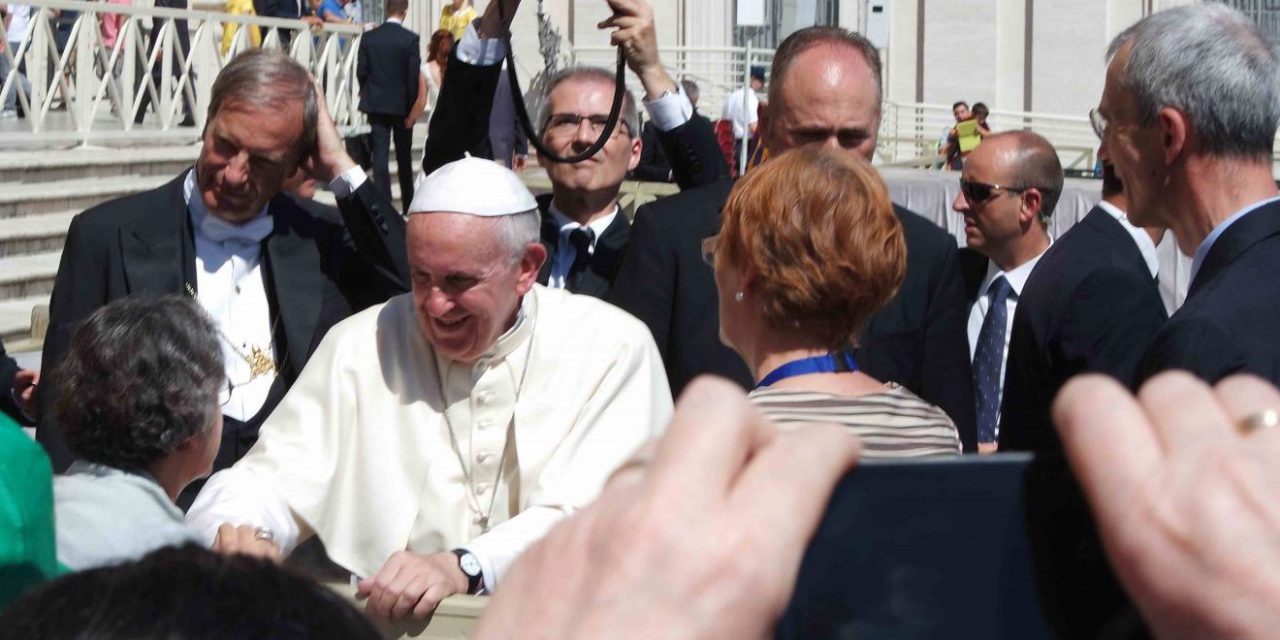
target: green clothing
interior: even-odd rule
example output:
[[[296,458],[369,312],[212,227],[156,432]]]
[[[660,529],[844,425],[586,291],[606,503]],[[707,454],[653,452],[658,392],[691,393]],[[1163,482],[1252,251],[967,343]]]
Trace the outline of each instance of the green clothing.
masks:
[[[37,583],[55,577],[63,572],[56,559],[51,465],[43,450],[7,416],[0,414],[0,608],[5,607]]]

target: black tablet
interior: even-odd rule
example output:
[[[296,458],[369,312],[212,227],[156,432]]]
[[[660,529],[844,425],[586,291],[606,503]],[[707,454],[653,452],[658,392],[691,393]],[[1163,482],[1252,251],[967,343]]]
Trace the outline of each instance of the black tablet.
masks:
[[[840,482],[801,565],[795,594],[777,627],[777,638],[1121,638],[1146,636],[1141,621],[1116,582],[1104,556],[1081,495],[1062,458],[1036,458],[1026,453],[936,460],[863,463]]]

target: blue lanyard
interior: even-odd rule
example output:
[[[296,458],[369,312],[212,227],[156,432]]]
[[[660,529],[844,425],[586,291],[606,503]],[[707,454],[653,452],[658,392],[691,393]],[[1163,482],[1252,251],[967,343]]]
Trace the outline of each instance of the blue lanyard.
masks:
[[[855,372],[859,370],[851,351],[846,349],[842,351],[790,361],[773,370],[758,382],[755,388],[767,387],[787,378],[816,373],[847,372]]]

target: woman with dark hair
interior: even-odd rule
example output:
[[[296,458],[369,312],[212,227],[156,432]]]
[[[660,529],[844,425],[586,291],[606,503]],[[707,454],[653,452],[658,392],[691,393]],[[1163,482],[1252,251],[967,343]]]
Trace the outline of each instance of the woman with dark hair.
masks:
[[[832,422],[848,426],[861,438],[863,455],[868,458],[960,454],[958,429],[944,412],[894,382],[877,380],[859,371],[853,350],[869,319],[893,297],[905,274],[906,246],[884,182],[869,165],[844,153],[807,145],[769,160],[735,184],[723,210],[721,233],[704,241],[704,254],[713,265],[719,292],[721,339],[744,359],[758,384],[749,396],[767,416],[780,423]]]
[[[191,300],[175,295],[158,298],[123,298],[97,310],[76,329],[57,375],[62,381],[53,405],[66,443],[77,459],[63,476],[55,477],[54,488],[58,560],[76,570],[135,559],[159,547],[196,541],[174,501],[187,484],[210,473],[221,437],[221,398],[228,389],[217,330],[204,311]]]

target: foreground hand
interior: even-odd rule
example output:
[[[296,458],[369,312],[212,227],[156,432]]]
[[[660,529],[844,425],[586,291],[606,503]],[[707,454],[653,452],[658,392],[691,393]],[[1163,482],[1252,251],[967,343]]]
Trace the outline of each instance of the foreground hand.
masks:
[[[317,118],[316,145],[310,154],[302,159],[302,166],[309,175],[327,185],[336,177],[355,165],[355,163],[348,154],[334,122],[328,111],[324,95],[317,83],[315,89],[318,109]]]
[[[1268,425],[1248,435],[1235,428],[1247,418],[1268,410],[1280,410],[1280,394],[1268,383],[1246,375],[1226,379],[1212,389],[1183,371],[1157,375],[1141,389],[1137,401],[1116,383],[1102,376],[1083,376],[1067,383],[1054,404],[1054,414],[1065,448],[1094,513],[1107,552],[1119,578],[1158,637],[1267,637],[1280,627],[1280,504],[1280,428]]]
[[[411,615],[420,619],[431,615],[442,600],[449,596],[467,592],[468,579],[458,566],[458,557],[451,552],[442,552],[424,556],[405,551],[399,551],[391,555],[375,576],[359,581],[357,588],[357,598],[367,597],[366,610],[373,615],[394,620]]]
[[[280,559],[279,549],[273,540],[266,534],[264,529],[250,525],[235,526],[230,524],[222,524],[219,528],[212,548],[214,552],[226,555],[241,554],[276,561]]]
[[[784,431],[761,417],[735,385],[706,376],[694,382],[681,398],[669,430],[648,464],[629,464],[615,474],[598,500],[560,525],[516,562],[480,621],[477,638],[761,638],[767,636],[790,599],[802,556],[837,481],[857,461],[859,442],[848,430],[823,424]]]
[[[36,416],[36,395],[40,376],[38,372],[24,369],[18,371],[14,376],[12,393],[22,412],[31,417]]]
[[[606,0],[614,12],[610,18],[598,24],[598,29],[614,28],[610,41],[612,45],[621,47],[628,66],[641,80],[646,92],[646,100],[655,99],[668,91],[676,91],[676,85],[661,63],[658,49],[653,9],[646,0]]]

